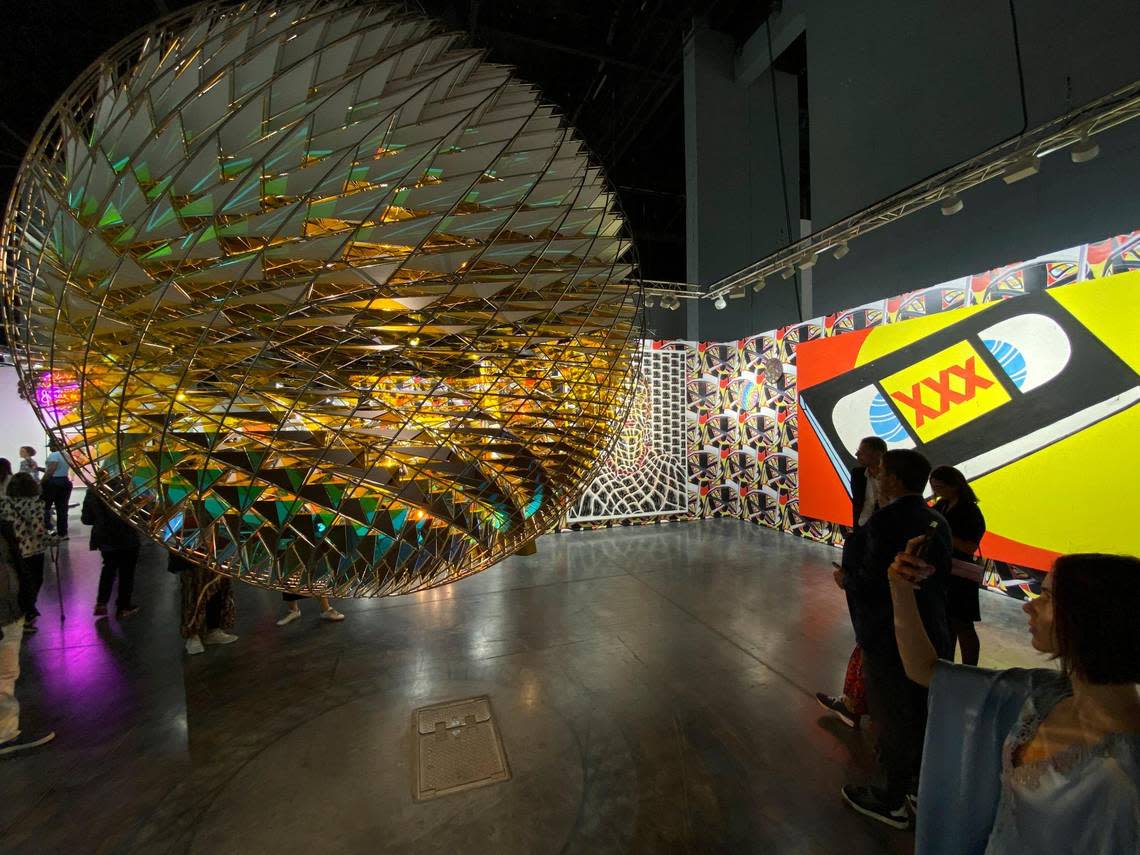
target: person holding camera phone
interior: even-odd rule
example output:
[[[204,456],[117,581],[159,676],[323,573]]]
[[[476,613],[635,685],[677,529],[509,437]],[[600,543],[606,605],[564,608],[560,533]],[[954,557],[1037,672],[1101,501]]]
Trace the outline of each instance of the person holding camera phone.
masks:
[[[921,539],[915,539],[896,558],[889,571],[897,643],[908,678],[929,690],[930,715],[922,768],[917,815],[916,855],[1000,855],[1017,852],[1060,852],[1099,855],[1140,852],[1140,623],[1140,559],[1130,555],[1074,554],[1058,556],[1037,597],[1024,603],[1033,648],[1060,661],[1061,668],[991,670],[955,664],[932,643],[917,606],[934,568],[921,555]]]
[[[856,811],[898,829],[910,827],[909,797],[916,793],[926,721],[926,689],[907,679],[895,638],[888,569],[897,556],[914,537],[927,535],[922,549],[933,571],[920,592],[918,605],[923,625],[941,656],[952,650],[946,612],[946,588],[951,566],[951,535],[946,519],[926,505],[923,495],[932,466],[921,453],[906,448],[887,451],[880,462],[879,507],[865,526],[865,542],[860,562],[845,569],[845,590],[857,641],[863,652],[863,668],[869,712],[877,727],[879,762],[885,786],[843,786],[842,797]]]

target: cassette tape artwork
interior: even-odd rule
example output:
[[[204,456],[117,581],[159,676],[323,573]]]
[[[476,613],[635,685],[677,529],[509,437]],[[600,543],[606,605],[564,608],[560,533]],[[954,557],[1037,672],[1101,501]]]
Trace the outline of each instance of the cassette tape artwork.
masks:
[[[1015,299],[964,308],[800,345],[798,367],[800,418],[799,502],[802,515],[850,524],[850,472],[859,441],[866,436],[880,436],[890,448],[917,448],[935,465],[955,465],[970,479],[982,502],[989,529],[981,549],[987,557],[1046,570],[1057,553],[1077,551],[1140,552],[1140,531],[1127,517],[1138,472],[1136,435],[1140,425],[1140,344],[1132,331],[1140,309],[1140,271],[1041,290]]]

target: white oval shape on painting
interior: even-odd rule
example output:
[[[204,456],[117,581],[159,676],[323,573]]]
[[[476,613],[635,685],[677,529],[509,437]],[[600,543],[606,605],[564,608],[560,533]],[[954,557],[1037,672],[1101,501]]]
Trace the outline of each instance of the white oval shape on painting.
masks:
[[[862,439],[871,436],[880,436],[886,441],[889,448],[914,448],[915,443],[887,405],[883,403],[877,387],[868,385],[845,396],[837,402],[833,409],[832,420],[842,445],[850,454],[854,455]],[[883,418],[890,418],[893,422],[887,426],[883,424]],[[877,398],[881,402],[876,405]]]
[[[1030,313],[1003,320],[981,331],[978,335],[993,353],[995,347],[989,342],[1005,342],[1017,350],[1024,359],[1024,381],[1017,384],[1024,394],[1049,382],[1063,371],[1071,356],[1071,345],[1064,331],[1055,320],[1040,314]]]

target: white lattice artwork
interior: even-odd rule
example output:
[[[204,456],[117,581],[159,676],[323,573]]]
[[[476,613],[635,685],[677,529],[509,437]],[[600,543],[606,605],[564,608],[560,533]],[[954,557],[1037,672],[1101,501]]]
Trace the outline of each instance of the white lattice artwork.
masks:
[[[568,524],[676,515],[688,513],[686,441],[686,364],[684,351],[652,349],[647,341],[642,360],[642,371],[633,405],[611,455],[567,515]]]

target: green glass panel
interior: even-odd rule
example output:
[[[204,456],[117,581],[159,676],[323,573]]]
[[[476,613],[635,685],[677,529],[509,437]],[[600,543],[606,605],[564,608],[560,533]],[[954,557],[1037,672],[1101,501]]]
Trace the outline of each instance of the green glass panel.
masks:
[[[141,257],[143,261],[152,260],[157,260],[172,255],[172,251],[169,243],[165,243],[158,246],[146,253]]]
[[[212,196],[204,196],[182,207],[179,211],[179,215],[183,217],[205,217],[214,215],[214,201]]]
[[[252,157],[247,156],[226,162],[223,166],[222,171],[223,176],[227,178],[234,177],[249,168],[252,163]]]
[[[227,506],[219,499],[214,494],[205,499],[202,504],[206,512],[212,519],[216,519],[222,516],[227,511]]]
[[[237,489],[239,503],[238,508],[244,511],[249,509],[253,503],[267,488],[260,485],[255,485],[251,486],[239,486]]]

